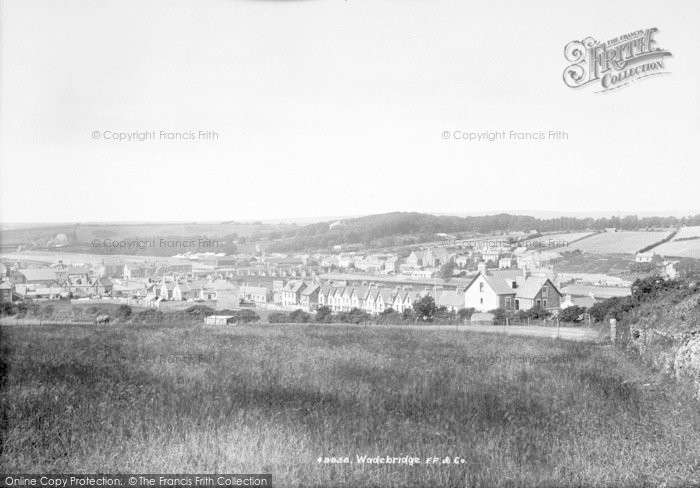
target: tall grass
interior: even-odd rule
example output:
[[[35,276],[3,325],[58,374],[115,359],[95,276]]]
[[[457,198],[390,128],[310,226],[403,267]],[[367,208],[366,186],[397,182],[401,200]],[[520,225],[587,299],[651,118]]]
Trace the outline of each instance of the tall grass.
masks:
[[[36,327],[2,327],[2,355],[7,367],[2,388],[3,447],[0,462],[2,472],[271,472],[277,486],[637,486],[684,485],[700,481],[700,413],[696,405],[685,401],[680,392],[614,349],[594,345],[448,331],[422,331],[323,326],[176,326],[120,325],[108,327],[55,325]],[[459,457],[466,462],[456,465],[416,465],[318,464],[318,457],[347,457],[356,462],[356,455],[382,456]],[[567,363],[473,360],[480,356],[566,356]]]

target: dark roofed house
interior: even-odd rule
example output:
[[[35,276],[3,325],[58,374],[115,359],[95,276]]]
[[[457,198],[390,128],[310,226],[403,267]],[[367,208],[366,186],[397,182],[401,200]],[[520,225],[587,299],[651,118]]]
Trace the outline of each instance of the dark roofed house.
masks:
[[[292,307],[300,305],[301,293],[308,285],[302,281],[292,280],[287,283],[283,289],[282,301],[282,305],[286,307]]]
[[[111,280],[107,277],[103,277],[95,280],[92,285],[94,294],[105,296],[111,295],[113,290],[113,284]]]
[[[419,267],[423,265],[424,251],[413,251],[406,259],[406,265],[413,267]]]
[[[3,281],[0,285],[0,303],[11,303],[13,300],[13,295],[12,286],[9,281]]]
[[[239,287],[232,283],[222,279],[216,279],[218,280],[213,280],[211,285],[216,294],[216,306],[217,310],[230,309],[236,309],[240,307],[240,292]]]
[[[317,309],[319,304],[319,294],[321,289],[320,285],[314,284],[307,286],[301,291],[300,296],[300,304],[303,309],[310,312]]]

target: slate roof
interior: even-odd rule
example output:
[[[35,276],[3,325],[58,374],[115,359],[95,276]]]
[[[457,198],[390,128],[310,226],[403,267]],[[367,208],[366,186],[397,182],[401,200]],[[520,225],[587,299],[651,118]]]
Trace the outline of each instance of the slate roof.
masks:
[[[516,291],[516,296],[527,299],[534,299],[544,285],[547,283],[548,279],[544,277],[528,277],[522,284],[518,283],[518,288],[512,291]]]
[[[508,278],[503,278],[491,275],[490,273],[485,274],[481,273],[485,280],[494,291],[498,295],[515,295],[517,289],[514,289],[504,280]],[[517,277],[512,278],[515,279],[517,285]]]
[[[320,290],[320,286],[318,285],[310,285],[305,288],[301,293],[301,295],[308,296],[312,295],[315,291]]]
[[[289,281],[282,290],[286,292],[299,293],[300,289],[306,285],[301,281]]]
[[[436,301],[438,306],[452,307],[463,308],[465,304],[465,294],[457,291],[444,291],[440,293]]]
[[[46,268],[27,268],[19,271],[25,278],[27,282],[36,281],[52,281],[57,279],[56,272],[54,269]]]
[[[267,294],[268,290],[268,289],[264,287],[260,287],[250,286],[244,285],[241,289],[242,292],[258,294]]]
[[[479,276],[483,276],[485,280],[497,295],[512,295],[526,299],[534,299],[544,285],[548,282],[552,289],[561,295],[561,293],[551,281],[547,277],[539,276],[523,276],[522,271],[517,269],[506,269],[502,270],[490,270],[485,273],[478,273],[467,287],[468,289]],[[514,280],[516,288],[511,287]]]
[[[359,286],[355,287],[355,292],[357,295],[359,300],[365,300],[370,289],[368,286]]]
[[[385,304],[392,304],[393,302],[393,294],[392,290],[387,289],[383,289],[379,291],[379,292]]]
[[[227,290],[234,290],[238,289],[238,287],[232,283],[227,281],[223,279],[217,279],[212,282],[212,288],[214,288],[214,290],[222,290],[220,291]]]

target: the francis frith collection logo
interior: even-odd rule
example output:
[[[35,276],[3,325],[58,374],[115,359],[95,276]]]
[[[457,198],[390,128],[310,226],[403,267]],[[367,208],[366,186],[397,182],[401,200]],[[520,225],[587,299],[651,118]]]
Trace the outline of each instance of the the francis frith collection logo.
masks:
[[[571,63],[564,71],[563,78],[566,85],[572,88],[578,88],[590,85],[601,86],[599,92],[606,92],[626,86],[635,81],[661,74],[668,74],[665,64],[665,57],[672,56],[670,52],[657,46],[655,36],[658,28],[649,28],[632,32],[604,42],[600,42],[591,37],[586,38],[581,41],[572,41],[565,46],[564,52],[566,60]]]

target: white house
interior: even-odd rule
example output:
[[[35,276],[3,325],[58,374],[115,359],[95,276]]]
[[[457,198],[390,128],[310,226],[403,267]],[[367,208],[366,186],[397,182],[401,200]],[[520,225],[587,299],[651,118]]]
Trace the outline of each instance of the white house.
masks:
[[[640,252],[636,254],[635,261],[637,263],[652,263],[656,255],[656,253],[652,251],[648,252]]]
[[[487,270],[481,265],[480,270],[467,287],[464,293],[464,307],[473,308],[480,312],[484,312],[500,308],[511,311],[526,310],[538,305],[547,309],[559,309],[562,294],[551,280],[544,276],[533,276],[522,270]]]

